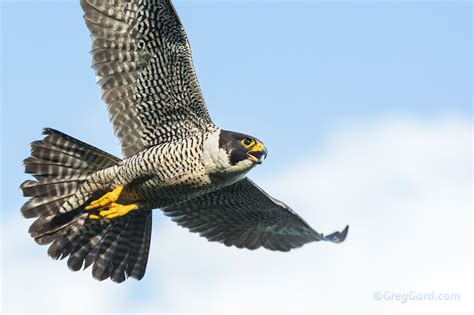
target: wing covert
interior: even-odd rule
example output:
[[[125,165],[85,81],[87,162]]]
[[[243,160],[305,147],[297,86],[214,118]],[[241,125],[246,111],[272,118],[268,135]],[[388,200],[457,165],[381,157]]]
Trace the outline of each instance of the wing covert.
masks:
[[[197,232],[211,241],[221,242],[228,246],[234,246],[241,248],[255,249],[262,246],[270,250],[287,251],[301,246],[308,242],[325,240],[337,243],[344,241],[348,232],[348,226],[341,232],[336,232],[327,236],[317,232],[312,228],[288,206],[270,196],[247,178],[232,185],[176,205],[163,208],[164,213],[169,216],[179,225],[187,228],[192,232]]]
[[[197,131],[213,128],[195,73],[192,61],[191,50],[183,27],[170,0],[81,0],[81,5],[84,11],[84,20],[93,38],[92,53],[93,61],[92,66],[96,73],[114,130],[121,141],[123,154],[129,156],[147,147],[178,138],[186,137]]]

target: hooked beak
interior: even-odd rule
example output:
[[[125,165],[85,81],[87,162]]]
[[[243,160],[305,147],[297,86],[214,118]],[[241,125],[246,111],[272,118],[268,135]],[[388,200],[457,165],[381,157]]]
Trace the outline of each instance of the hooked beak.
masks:
[[[268,151],[264,144],[260,142],[257,142],[247,154],[248,154],[250,160],[257,164],[262,164],[262,160],[266,158]]]

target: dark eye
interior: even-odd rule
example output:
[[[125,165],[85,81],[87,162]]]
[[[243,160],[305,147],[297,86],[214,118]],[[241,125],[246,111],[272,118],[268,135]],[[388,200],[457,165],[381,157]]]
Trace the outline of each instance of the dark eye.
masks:
[[[254,140],[250,139],[251,138],[246,138],[241,141],[244,146],[249,147],[254,144]]]

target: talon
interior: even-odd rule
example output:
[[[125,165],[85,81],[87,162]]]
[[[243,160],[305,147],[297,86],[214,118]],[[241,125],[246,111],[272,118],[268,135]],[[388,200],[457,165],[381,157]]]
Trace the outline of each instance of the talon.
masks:
[[[139,207],[135,204],[127,205],[123,205],[115,203],[112,203],[109,209],[107,210],[100,211],[99,214],[101,218],[110,219],[123,216],[130,212],[131,211],[136,209]]]
[[[94,209],[103,208],[112,204],[116,202],[118,199],[123,189],[123,186],[119,186],[112,191],[108,193],[107,193],[100,198],[91,202],[88,206],[85,207],[86,210],[90,210]]]
[[[100,217],[96,215],[92,215],[94,214],[90,215],[89,214],[89,218],[93,220],[97,220],[101,218]]]

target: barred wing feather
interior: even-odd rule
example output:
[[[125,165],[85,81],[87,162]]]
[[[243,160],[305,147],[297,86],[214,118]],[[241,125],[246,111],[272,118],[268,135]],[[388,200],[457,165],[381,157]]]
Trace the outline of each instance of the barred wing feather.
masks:
[[[110,118],[116,134],[121,141],[123,154],[127,157],[150,146],[169,141],[173,139],[186,137],[196,130],[202,130],[213,125],[208,113],[197,79],[192,62],[191,50],[183,27],[170,0],[81,0],[81,5],[84,11],[84,19],[93,39],[92,52],[93,66],[108,109]]]
[[[172,218],[177,224],[187,228],[192,232],[197,232],[211,241],[221,242],[228,246],[234,246],[241,248],[255,249],[262,246],[270,250],[287,251],[313,241],[329,241],[337,244],[345,240],[348,230],[348,226],[341,232],[336,232],[326,236],[317,232],[290,208],[283,203],[271,197],[251,181],[246,178],[234,184],[183,203],[163,208],[164,213]]]

